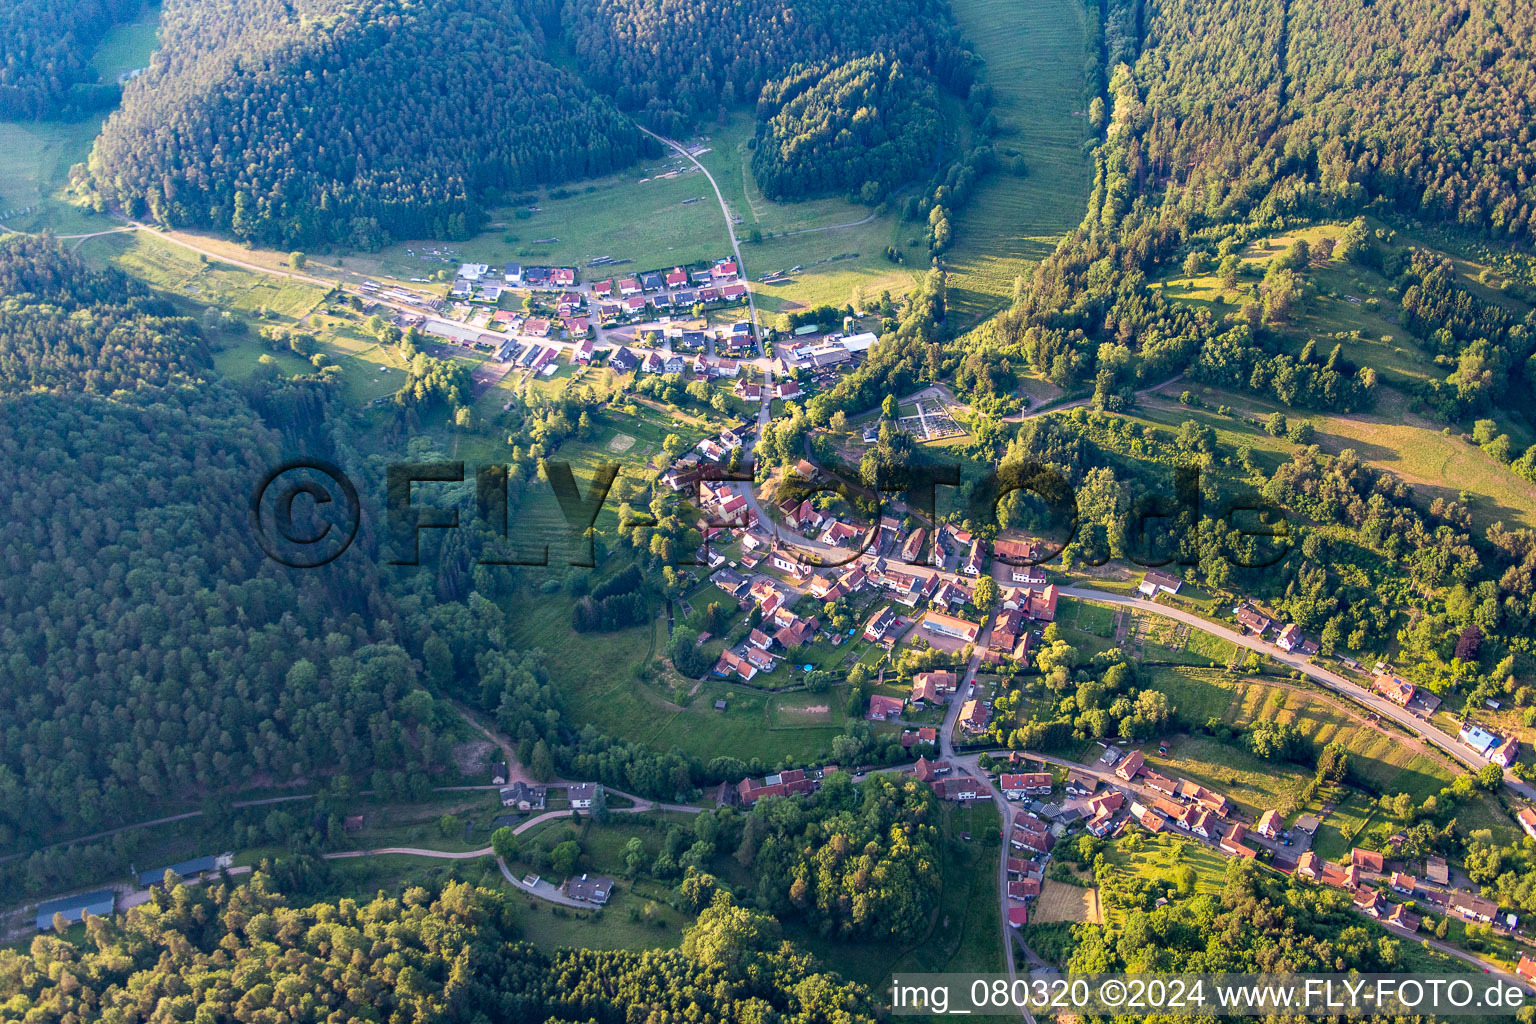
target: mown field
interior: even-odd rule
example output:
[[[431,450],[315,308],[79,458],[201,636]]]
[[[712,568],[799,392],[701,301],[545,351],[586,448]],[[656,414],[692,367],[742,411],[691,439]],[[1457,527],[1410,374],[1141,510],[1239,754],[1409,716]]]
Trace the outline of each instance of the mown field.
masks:
[[[1084,148],[1086,116],[1083,105],[1084,8],[1073,0],[1042,0],[1024,5],[1002,0],[954,0],[952,6],[957,22],[986,64],[1001,127],[994,146],[1001,151],[1016,149],[1026,160],[1028,173],[1021,178],[1005,173],[988,174],[953,226],[955,241],[948,254],[950,307],[964,323],[979,321],[1010,303],[1015,278],[1031,274],[1033,265],[1052,252],[1061,238],[1081,221],[1091,184],[1092,163]]]

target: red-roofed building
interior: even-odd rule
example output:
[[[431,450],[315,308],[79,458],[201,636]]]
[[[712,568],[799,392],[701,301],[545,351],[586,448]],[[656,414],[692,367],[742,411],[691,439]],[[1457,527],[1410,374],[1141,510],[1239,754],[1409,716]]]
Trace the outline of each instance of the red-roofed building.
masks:
[[[1373,679],[1373,690],[1400,706],[1405,706],[1412,701],[1416,691],[1415,686],[1395,674],[1383,673],[1376,675]]]
[[[1001,774],[998,784],[1006,797],[1011,800],[1021,799],[1029,795],[1050,794],[1052,787],[1052,775],[1048,772],[1041,773]]]
[[[884,721],[894,718],[899,718],[904,708],[904,702],[901,698],[877,694],[869,698],[870,703],[866,718],[872,721]]]
[[[1128,782],[1135,778],[1142,769],[1145,759],[1143,754],[1139,751],[1133,751],[1119,762],[1114,769],[1115,775]]]
[[[1383,871],[1384,865],[1384,858],[1380,853],[1359,848],[1351,848],[1351,864],[1360,869],[1379,873]]]

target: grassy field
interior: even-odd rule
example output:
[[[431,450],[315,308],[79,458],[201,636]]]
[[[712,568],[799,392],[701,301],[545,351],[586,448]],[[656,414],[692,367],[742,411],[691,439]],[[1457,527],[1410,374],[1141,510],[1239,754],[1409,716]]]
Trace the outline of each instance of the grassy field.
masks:
[[[102,38],[90,63],[98,72],[104,82],[114,81],[121,75],[147,66],[150,56],[158,46],[161,9],[158,3],[145,8],[133,20],[115,26]]]
[[[1000,130],[993,146],[1001,152],[1015,150],[1026,160],[1027,176],[994,173],[984,179],[954,225],[955,242],[947,255],[950,307],[964,323],[980,320],[1009,304],[1015,278],[1030,275],[1033,265],[1052,252],[1061,238],[1081,221],[1091,184],[1092,163],[1082,145],[1086,136],[1082,73],[1085,32],[1083,7],[1072,0],[1044,0],[1022,5],[1003,0],[953,0],[956,21],[986,63],[988,78],[995,91]]]
[[[1478,531],[1500,519],[1508,526],[1536,526],[1536,484],[1526,481],[1456,434],[1446,435],[1440,427],[1408,411],[1405,397],[1390,388],[1382,388],[1375,411],[1336,417],[1316,412],[1289,410],[1255,397],[1188,384],[1181,385],[1206,403],[1202,409],[1155,396],[1141,398],[1134,419],[1174,427],[1189,419],[1214,428],[1222,445],[1251,444],[1259,462],[1270,469],[1295,451],[1296,445],[1267,435],[1260,424],[1273,411],[1285,411],[1289,417],[1310,420],[1316,429],[1315,443],[1332,455],[1350,448],[1366,463],[1393,473],[1412,485],[1424,506],[1436,496],[1454,500],[1463,489],[1473,496],[1470,510]],[[1223,417],[1214,410],[1228,404],[1237,414]]]
[[[85,233],[110,229],[116,225],[102,217],[92,216],[64,200],[70,166],[85,161],[103,118],[97,117],[75,122],[32,122],[0,121],[0,224],[11,230],[33,232],[48,230],[61,234]]]
[[[1296,765],[1257,758],[1239,747],[1201,736],[1192,736],[1176,740],[1168,757],[1149,752],[1147,763],[1160,772],[1171,777],[1189,779],[1227,796],[1248,814],[1255,817],[1270,808],[1288,809],[1299,805],[1300,795],[1313,773]]]
[[[839,686],[824,694],[773,694],[710,676],[701,681],[670,677],[643,679],[637,674],[665,645],[665,621],[615,632],[581,634],[581,643],[571,644],[569,598],[520,601],[513,641],[518,647],[545,650],[553,679],[566,701],[574,723],[592,722],[608,733],[663,750],[676,749],[706,759],[726,755],[774,763],[786,756],[811,759],[830,755],[831,741],[845,729],[845,693]],[[771,685],[790,683],[786,668],[763,680]],[[828,710],[809,714],[797,709],[824,705]],[[727,701],[726,711],[716,711],[713,704],[722,698]]]
[[[1096,888],[1078,886],[1059,881],[1047,880],[1043,883],[1040,896],[1033,905],[1030,916],[1032,923],[1067,922],[1076,923],[1085,922],[1102,923],[1102,909]]]
[[[1203,844],[1191,842],[1167,833],[1156,835],[1136,831],[1115,844],[1104,854],[1113,872],[1155,880],[1174,881],[1177,870],[1185,866],[1193,867],[1196,876],[1195,893],[1218,895],[1224,886],[1227,861],[1219,852]],[[1125,911],[1115,908],[1105,908],[1106,923],[1119,926]]]
[[[105,218],[95,217],[65,201],[70,166],[86,161],[91,145],[104,119],[103,114],[72,121],[0,121],[0,223],[12,230],[35,232],[47,229],[57,234],[88,233],[114,227]],[[159,7],[150,7],[133,21],[113,28],[101,41],[90,60],[105,82],[115,80],[119,74],[146,65],[157,43]]]

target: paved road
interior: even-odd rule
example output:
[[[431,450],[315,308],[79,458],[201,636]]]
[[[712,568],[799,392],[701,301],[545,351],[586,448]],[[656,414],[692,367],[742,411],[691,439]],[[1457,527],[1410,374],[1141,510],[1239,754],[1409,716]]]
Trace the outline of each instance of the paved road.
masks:
[[[1476,770],[1489,762],[1485,757],[1453,736],[1375,693],[1363,688],[1337,673],[1313,663],[1303,656],[1286,652],[1272,644],[1208,620],[1193,613],[1141,598],[1129,597],[1089,588],[1061,587],[1059,592],[1064,596],[1136,608],[1180,621],[1251,650],[1263,653],[1289,668],[1296,670],[1440,748]],[[1536,798],[1536,789],[1505,772],[1505,783],[1512,791],[1527,799]]]
[[[692,155],[687,148],[676,141],[658,134],[641,125],[640,130],[668,146],[683,156],[696,166],[708,179],[716,195],[720,205],[735,258],[740,279],[746,284],[752,327],[755,339],[761,349],[761,335],[759,329],[754,295],[746,267],[741,255],[740,245],[734,231],[734,225],[730,209],[717,182],[705,166]]]

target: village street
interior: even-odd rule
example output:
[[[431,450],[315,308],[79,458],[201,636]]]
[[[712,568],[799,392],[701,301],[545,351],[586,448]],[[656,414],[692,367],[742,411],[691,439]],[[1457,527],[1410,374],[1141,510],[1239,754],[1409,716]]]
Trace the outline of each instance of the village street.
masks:
[[[1059,589],[1062,596],[1133,608],[1167,617],[1200,629],[1244,648],[1264,654],[1290,669],[1296,670],[1435,745],[1474,769],[1487,765],[1487,758],[1456,738],[1409,711],[1298,654],[1286,652],[1273,644],[1211,621],[1193,613],[1153,601],[1084,587],[1063,586]],[[1505,783],[1515,793],[1527,799],[1536,798],[1536,790],[1506,771]]]

